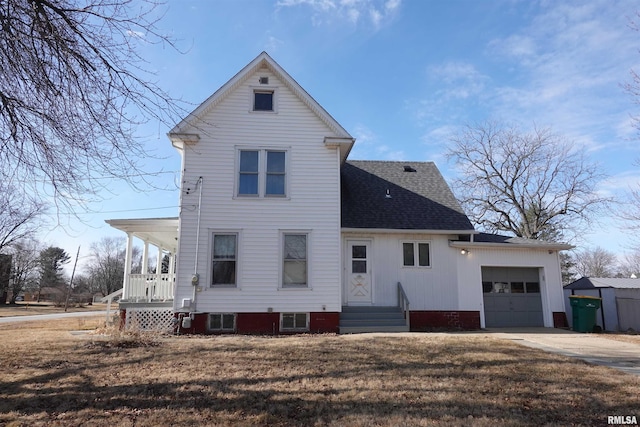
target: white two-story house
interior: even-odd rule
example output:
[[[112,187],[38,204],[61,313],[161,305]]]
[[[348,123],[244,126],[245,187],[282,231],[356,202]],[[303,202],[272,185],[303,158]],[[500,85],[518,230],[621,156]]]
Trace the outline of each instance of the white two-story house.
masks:
[[[433,162],[348,161],[355,139],[264,51],[170,131],[169,138],[182,157],[182,184],[178,218],[111,220],[106,222],[128,234],[127,263],[120,309],[129,323],[149,324],[160,319],[173,319],[178,333],[225,333],[351,332],[382,330],[430,330],[436,328],[471,329],[496,326],[566,326],[558,252],[570,246],[480,233],[476,232]],[[150,245],[158,247],[158,258],[170,254],[169,272],[131,275],[131,255],[134,238],[143,242],[146,260]]]

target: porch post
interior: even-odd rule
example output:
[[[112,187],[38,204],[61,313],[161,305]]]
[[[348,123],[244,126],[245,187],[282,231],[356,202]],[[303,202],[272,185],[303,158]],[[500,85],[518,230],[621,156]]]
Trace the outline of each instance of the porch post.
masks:
[[[124,273],[123,284],[123,294],[122,299],[127,300],[129,299],[130,285],[130,279],[132,260],[132,250],[133,232],[127,232],[127,243],[125,257]]]
[[[148,274],[148,256],[149,244],[147,240],[146,241],[145,239],[143,248],[142,261],[141,274]]]
[[[171,276],[172,275],[175,273],[175,256],[174,254],[170,252],[169,255],[169,263],[168,272]]]
[[[155,282],[154,289],[150,290],[149,294],[149,301],[151,301],[152,295],[155,291],[156,287],[160,289],[162,282],[161,278],[162,266],[162,255],[163,251],[162,247],[159,245],[157,246],[158,250],[156,266],[156,277]]]

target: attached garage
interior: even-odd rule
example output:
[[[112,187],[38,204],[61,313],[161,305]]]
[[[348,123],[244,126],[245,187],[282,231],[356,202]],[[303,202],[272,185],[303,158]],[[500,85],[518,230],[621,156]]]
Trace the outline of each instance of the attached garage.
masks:
[[[541,296],[540,275],[540,268],[496,267],[482,267],[482,280],[485,321],[485,327],[544,327],[543,309]]]

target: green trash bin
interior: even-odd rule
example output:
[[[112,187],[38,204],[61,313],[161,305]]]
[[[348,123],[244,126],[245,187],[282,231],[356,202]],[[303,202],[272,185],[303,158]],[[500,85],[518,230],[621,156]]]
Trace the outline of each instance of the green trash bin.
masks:
[[[596,314],[601,305],[601,298],[581,295],[569,295],[570,303],[572,308],[573,330],[579,332],[593,332],[596,321]]]

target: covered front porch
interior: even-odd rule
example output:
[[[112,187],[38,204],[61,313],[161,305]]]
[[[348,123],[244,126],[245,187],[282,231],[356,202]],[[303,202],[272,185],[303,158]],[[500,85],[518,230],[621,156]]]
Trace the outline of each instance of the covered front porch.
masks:
[[[175,257],[177,252],[178,234],[178,218],[153,218],[149,219],[128,219],[106,220],[109,225],[127,234],[125,266],[121,303],[160,303],[173,301],[175,286]],[[134,238],[142,241],[142,262],[134,267]],[[152,254],[150,246],[155,247],[157,255],[155,271],[149,272],[149,259]],[[163,272],[163,259],[168,256],[168,264],[165,264]]]

